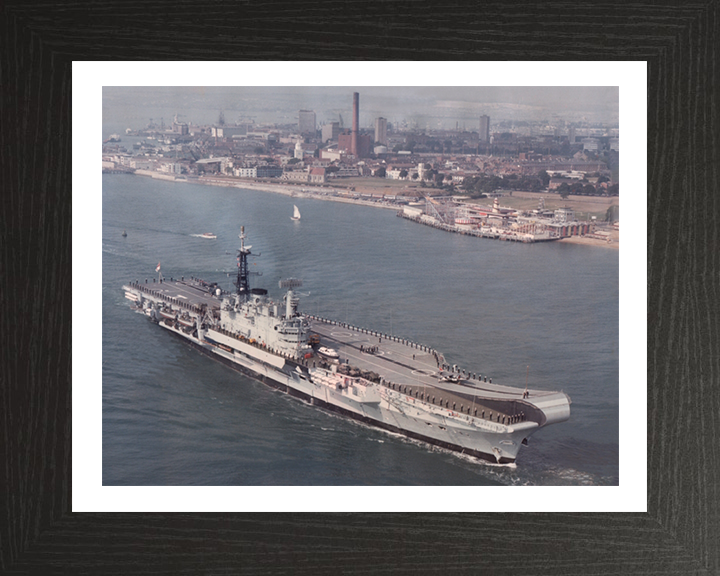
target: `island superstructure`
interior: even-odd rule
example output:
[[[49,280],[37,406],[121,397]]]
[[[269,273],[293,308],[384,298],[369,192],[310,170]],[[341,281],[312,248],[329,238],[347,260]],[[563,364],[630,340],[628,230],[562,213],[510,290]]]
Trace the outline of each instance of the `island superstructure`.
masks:
[[[506,386],[494,382],[486,376],[448,365],[442,353],[425,345],[365,328],[300,312],[297,290],[303,283],[296,279],[282,279],[278,285],[286,291],[281,301],[274,301],[263,288],[250,288],[248,258],[252,253],[242,227],[234,292],[224,290],[218,284],[192,277],[168,280],[159,276],[157,282],[130,282],[122,287],[135,309],[202,352],[255,379],[318,407],[418,440],[500,464],[512,463],[530,436],[543,426],[568,420],[570,412],[570,398],[564,393]]]

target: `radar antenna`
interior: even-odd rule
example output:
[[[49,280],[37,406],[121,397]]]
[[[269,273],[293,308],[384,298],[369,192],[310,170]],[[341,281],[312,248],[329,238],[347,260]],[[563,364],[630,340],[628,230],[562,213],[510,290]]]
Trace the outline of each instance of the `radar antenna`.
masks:
[[[278,282],[280,288],[287,288],[291,289],[293,288],[300,287],[304,284],[301,279],[290,278],[281,280]]]
[[[250,292],[249,285],[249,275],[262,275],[258,272],[249,272],[247,258],[251,253],[251,245],[245,246],[245,235],[244,226],[241,226],[241,232],[239,236],[242,243],[237,255],[237,278],[234,283],[236,286],[236,294],[245,299]]]

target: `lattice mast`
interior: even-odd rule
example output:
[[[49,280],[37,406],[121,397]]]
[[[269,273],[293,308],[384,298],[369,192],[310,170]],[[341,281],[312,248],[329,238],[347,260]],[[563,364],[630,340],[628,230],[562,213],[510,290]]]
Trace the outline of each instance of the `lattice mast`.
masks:
[[[241,226],[241,232],[239,236],[241,241],[241,245],[237,255],[237,278],[234,283],[236,286],[236,294],[239,295],[244,301],[250,293],[249,282],[249,275],[259,275],[259,273],[249,271],[247,257],[252,254],[250,245],[246,246],[245,243],[245,235],[244,226]]]

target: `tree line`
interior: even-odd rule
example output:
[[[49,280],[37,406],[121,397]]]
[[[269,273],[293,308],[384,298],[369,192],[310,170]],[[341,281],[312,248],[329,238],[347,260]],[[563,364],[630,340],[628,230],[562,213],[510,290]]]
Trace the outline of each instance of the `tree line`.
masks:
[[[491,194],[499,190],[513,190],[535,192],[540,192],[546,190],[550,181],[550,177],[546,171],[542,170],[535,176],[522,176],[515,174],[500,176],[495,175],[489,176],[484,175],[464,178],[462,187],[465,193],[473,197],[479,197],[483,195]],[[555,190],[563,198],[567,198],[570,194],[577,195],[599,196],[605,194],[616,197],[619,193],[619,184],[614,184],[605,188],[597,187],[584,179],[571,184],[563,183]],[[600,176],[598,180],[598,184],[609,180],[605,177]]]

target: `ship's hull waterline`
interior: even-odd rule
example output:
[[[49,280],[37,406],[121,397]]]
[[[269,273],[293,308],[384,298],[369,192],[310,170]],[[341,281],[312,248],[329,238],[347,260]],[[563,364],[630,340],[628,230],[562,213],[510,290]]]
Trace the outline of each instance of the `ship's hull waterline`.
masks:
[[[360,409],[353,409],[329,402],[309,390],[303,390],[293,385],[291,377],[284,373],[266,369],[257,363],[244,365],[233,358],[228,357],[228,352],[224,354],[177,331],[170,329],[175,334],[195,349],[215,360],[265,385],[324,410],[347,417],[367,425],[375,427],[419,441],[494,463],[511,464],[515,462],[515,456],[502,456],[498,459],[490,449],[485,451],[422,434],[388,422],[392,416],[378,417],[378,413]],[[512,439],[513,435],[508,435],[498,442],[511,441],[519,447],[522,443],[522,439],[529,435],[526,431],[518,441]],[[380,414],[385,411],[380,409]],[[398,415],[393,415],[396,420]]]
[[[247,259],[251,248],[244,245],[244,228],[238,258],[237,292],[232,293],[221,290],[217,284],[194,278],[165,280],[160,273],[156,282],[141,284],[136,281],[123,286],[126,298],[153,321],[211,357],[265,384],[318,407],[397,434],[499,464],[513,463],[529,436],[543,426],[569,419],[570,400],[564,393],[514,388],[492,383],[493,379],[446,364],[441,353],[424,345],[339,322],[300,313],[294,289],[301,285],[300,280],[288,279],[279,283],[287,292],[280,303],[270,300],[265,289],[249,288]]]

